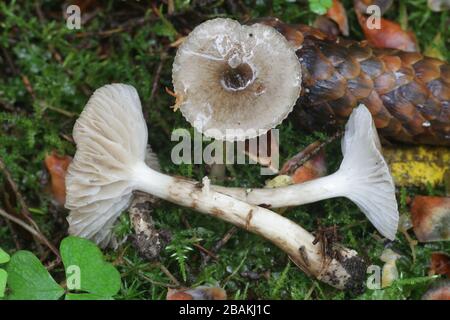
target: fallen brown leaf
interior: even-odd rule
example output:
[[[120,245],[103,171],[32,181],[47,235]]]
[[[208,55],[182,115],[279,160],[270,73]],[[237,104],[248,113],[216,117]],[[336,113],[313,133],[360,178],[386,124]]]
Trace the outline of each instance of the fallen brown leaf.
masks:
[[[368,27],[368,17],[365,15],[357,12],[357,15],[359,23],[369,44],[378,48],[388,48],[397,49],[409,52],[415,52],[419,51],[417,40],[413,32],[404,31],[398,23],[382,18],[380,18],[380,29]]]
[[[227,295],[224,289],[217,287],[200,286],[196,288],[168,289],[166,300],[227,300]]]
[[[431,263],[429,273],[429,275],[446,275],[449,279],[450,277],[450,256],[445,253],[441,252],[433,252],[431,256]]]
[[[340,31],[344,36],[348,36],[349,35],[349,31],[348,20],[345,8],[339,0],[333,0],[333,4],[331,8],[327,10],[326,16],[336,22],[338,26]]]
[[[303,150],[285,163],[279,173],[283,175],[288,175],[292,178],[292,183],[300,183],[315,179],[324,176],[327,172],[325,154],[323,149],[320,149],[320,142],[314,142],[308,146]],[[308,159],[307,161],[303,163],[304,159]]]
[[[47,169],[50,175],[51,181],[50,180],[51,188],[51,192],[54,199],[60,206],[65,204],[66,191],[65,186],[65,178],[68,167],[72,160],[72,157],[68,156],[60,156],[55,153],[57,152],[53,152],[46,156],[44,162]]]
[[[450,239],[450,229],[447,222],[450,221],[450,197],[420,196],[416,196],[413,201],[411,207],[411,217],[414,231],[418,240],[421,242],[445,241]]]

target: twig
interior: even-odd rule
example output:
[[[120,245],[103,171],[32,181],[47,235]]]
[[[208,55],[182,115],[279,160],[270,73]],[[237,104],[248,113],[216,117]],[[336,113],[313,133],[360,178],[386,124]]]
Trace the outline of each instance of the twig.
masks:
[[[1,101],[0,99],[0,106],[7,111],[14,112],[15,110],[13,106],[9,103],[5,101]]]
[[[140,17],[135,19],[131,19],[119,26],[112,29],[93,32],[87,32],[74,34],[76,38],[95,37],[97,36],[102,37],[106,37],[119,33],[127,31],[133,28],[147,23],[148,22],[156,21],[159,20],[159,17],[149,16],[143,16],[145,17]]]
[[[295,160],[295,156],[291,159],[295,161],[295,163],[289,163],[289,165],[284,167],[280,170],[280,174],[291,174],[295,172],[299,168],[302,166],[309,160],[320,152],[324,147],[343,135],[344,133],[342,130],[338,131],[330,137],[329,137],[324,141],[320,143],[317,142],[310,145],[313,149],[311,150],[305,150],[309,148],[308,147],[300,153],[304,153],[302,156]]]
[[[165,275],[178,287],[182,286],[181,285],[180,283],[170,272],[162,263],[158,262],[157,264],[158,266]]]
[[[3,54],[5,57],[6,61],[8,64],[10,68],[14,75],[18,76],[18,72],[15,66],[11,57],[8,52],[5,48],[1,47]]]
[[[9,220],[19,225],[23,228],[46,244],[48,243],[48,241],[42,234],[26,223],[24,221],[9,214],[7,212],[0,208],[0,215]]]
[[[215,255],[217,255],[218,251],[226,244],[237,231],[238,230],[237,227],[234,226],[230,228],[224,235],[213,247],[210,252],[214,254]],[[206,256],[203,263],[206,264],[208,263],[211,258],[211,256],[209,255],[207,256]]]
[[[7,213],[7,212],[0,208],[0,215],[9,220],[19,225],[30,233],[38,238],[40,238],[40,233],[36,231],[33,227],[30,226],[22,220],[15,217]]]
[[[30,230],[26,228],[25,229],[38,238],[42,242],[59,258],[59,252],[51,243],[41,232],[38,226],[33,219],[32,216],[24,199],[12,177],[9,171],[6,167],[2,158],[0,156],[0,169],[8,182],[13,191],[20,206],[20,211],[23,217],[30,223],[25,225],[29,227],[35,232],[30,232]],[[22,220],[12,217],[19,221],[23,222]],[[19,225],[24,226],[20,222]],[[3,212],[7,214],[4,210]]]
[[[21,244],[20,244],[18,236],[15,230],[14,231],[14,227],[10,221],[6,219],[6,223],[12,235],[12,238],[14,243],[17,250],[20,250],[21,248]]]
[[[46,108],[47,109],[54,111],[60,114],[70,118],[78,117],[79,115],[78,113],[72,112],[59,108],[46,104],[48,103],[42,102],[43,110],[44,112]]]
[[[24,199],[17,186],[13,179],[11,174],[4,163],[3,159],[0,156],[0,171],[2,171],[8,183],[12,189],[12,190],[16,196],[17,200],[18,201],[21,208],[21,212],[22,214],[33,227],[37,230],[39,230],[39,229],[37,225],[31,217],[31,214],[24,200]]]
[[[60,258],[60,256],[58,251],[48,240],[44,235],[30,226],[22,220],[11,215],[7,213],[7,212],[0,208],[0,215],[9,220],[19,225],[26,230],[31,234],[37,238],[43,243],[59,258]]]
[[[212,252],[202,246],[198,244],[193,244],[194,248],[195,247],[207,255],[216,260],[218,260],[217,256]]]
[[[153,81],[151,93],[149,99],[149,103],[152,102],[153,99],[158,88],[159,82],[159,81],[164,64],[165,61],[167,56],[166,52],[164,52],[160,57],[160,61],[156,69],[155,76]]]
[[[47,272],[48,271],[50,271],[57,267],[62,261],[59,257],[57,258],[46,265]]]
[[[161,286],[168,288],[179,288],[180,286],[181,285],[177,285],[169,284],[157,281],[154,280],[145,275],[143,272],[139,271],[138,270],[138,275],[144,279],[148,281],[154,285]]]

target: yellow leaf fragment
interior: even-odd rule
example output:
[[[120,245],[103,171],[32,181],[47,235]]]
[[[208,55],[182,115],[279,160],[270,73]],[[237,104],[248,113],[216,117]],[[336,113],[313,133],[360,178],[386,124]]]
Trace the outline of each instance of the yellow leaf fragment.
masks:
[[[384,147],[383,154],[389,166],[395,182],[396,186],[425,186],[429,184],[433,186],[444,184],[444,179],[446,172],[450,171],[450,149],[443,147],[415,146],[397,147]]]

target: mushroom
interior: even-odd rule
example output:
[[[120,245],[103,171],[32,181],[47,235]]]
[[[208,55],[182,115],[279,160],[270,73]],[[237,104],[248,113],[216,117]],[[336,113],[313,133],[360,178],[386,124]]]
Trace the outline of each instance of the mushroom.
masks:
[[[303,183],[272,189],[259,189],[229,188],[214,186],[214,190],[252,204],[275,208],[299,205],[336,197],[347,197],[357,205],[381,234],[389,239],[394,240],[398,225],[399,216],[397,203],[395,195],[395,186],[388,167],[381,153],[381,145],[370,113],[364,105],[360,105],[352,113],[346,126],[345,133],[341,145],[344,158],[338,171],[330,175]]]
[[[292,110],[301,91],[301,67],[294,48],[276,29],[262,24],[242,25],[231,19],[218,18],[201,23],[189,34],[178,50],[174,61],[172,76],[177,105],[186,119],[199,131],[205,135],[216,139],[229,141],[249,139],[263,134],[283,121]]]
[[[119,84],[105,86],[95,91],[74,126],[73,136],[77,146],[77,150],[66,177],[66,207],[71,211],[68,218],[70,234],[92,239],[101,244],[107,243],[114,222],[118,216],[129,204],[133,190],[139,190],[169,201],[221,219],[264,237],[286,252],[299,267],[309,274],[337,288],[344,289],[361,290],[365,276],[365,264],[355,251],[343,247],[337,248],[339,259],[325,255],[319,242],[314,244],[314,236],[292,221],[267,209],[249,204],[208,188],[208,178],[204,179],[203,186],[196,182],[166,175],[147,166],[144,161],[147,142],[147,129],[137,91],[131,86]]]

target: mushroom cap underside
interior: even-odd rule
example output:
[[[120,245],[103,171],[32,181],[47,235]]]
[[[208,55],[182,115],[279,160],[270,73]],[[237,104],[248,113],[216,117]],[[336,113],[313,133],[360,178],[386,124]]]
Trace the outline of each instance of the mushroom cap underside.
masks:
[[[283,121],[291,111],[301,91],[301,67],[293,46],[274,28],[262,24],[242,25],[231,19],[218,18],[204,22],[194,29],[179,48],[173,66],[173,83],[175,92],[182,102],[180,108],[184,117],[199,131],[211,138],[231,141],[252,138],[263,134]]]

